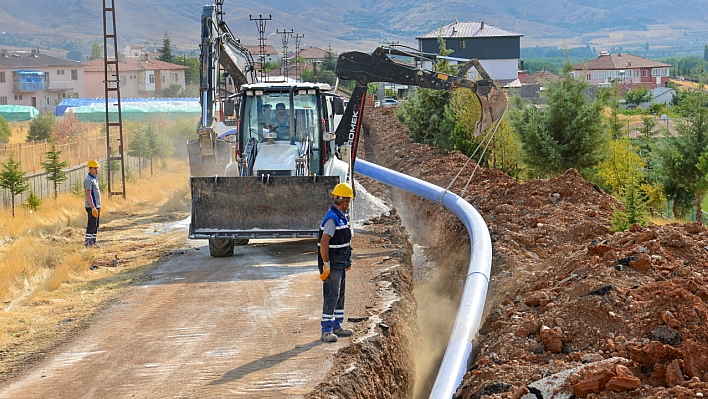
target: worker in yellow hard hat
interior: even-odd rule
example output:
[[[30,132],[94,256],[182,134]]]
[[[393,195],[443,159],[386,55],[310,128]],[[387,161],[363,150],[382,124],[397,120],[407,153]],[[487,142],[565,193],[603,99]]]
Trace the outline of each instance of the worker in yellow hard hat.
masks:
[[[333,189],[334,203],[325,215],[321,224],[318,239],[318,265],[323,286],[324,302],[321,323],[322,329],[321,340],[327,342],[336,342],[339,337],[347,337],[353,334],[352,330],[341,328],[344,317],[345,285],[346,274],[351,267],[351,245],[352,233],[346,213],[349,208],[350,201],[354,198],[353,188],[347,183],[340,183]]]
[[[98,181],[98,170],[99,166],[97,160],[90,160],[87,164],[89,171],[87,176],[84,181],[85,197],[85,208],[88,215],[88,219],[85,238],[85,247],[91,247],[96,245],[96,240],[99,223],[101,204],[101,196]]]

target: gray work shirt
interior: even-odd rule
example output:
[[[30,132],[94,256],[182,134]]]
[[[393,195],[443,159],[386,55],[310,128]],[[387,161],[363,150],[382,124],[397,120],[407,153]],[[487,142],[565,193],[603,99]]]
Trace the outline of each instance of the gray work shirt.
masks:
[[[92,198],[96,208],[101,208],[101,197],[97,177],[92,175],[89,173],[85,179],[83,184],[84,190],[91,190],[91,198]],[[92,208],[93,205],[89,203],[88,199],[85,199],[85,208]]]
[[[331,218],[326,221],[324,226],[323,227],[323,234],[326,234],[332,237],[334,236],[336,229],[336,222],[335,224],[334,219]]]

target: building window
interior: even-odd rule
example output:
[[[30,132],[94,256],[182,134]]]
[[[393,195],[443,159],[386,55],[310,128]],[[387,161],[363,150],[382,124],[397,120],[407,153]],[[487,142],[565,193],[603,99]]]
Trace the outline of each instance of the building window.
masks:
[[[155,83],[155,79],[154,74],[149,74],[148,77],[148,82],[151,83]]]
[[[166,83],[166,80],[165,73],[161,73],[161,83],[164,83],[162,84]]]
[[[179,74],[175,73],[170,74],[172,75],[172,82],[174,83],[178,83],[178,75]]]
[[[61,71],[59,70],[56,71],[58,76],[59,75],[61,74]]]
[[[458,40],[458,49],[466,49],[466,41],[464,40]]]
[[[642,76],[645,77],[649,76],[648,75],[648,74],[647,70],[643,70],[642,72]]]
[[[65,70],[61,70],[61,75],[64,75],[65,74]]]
[[[637,77],[639,77],[639,71],[637,70],[634,71],[634,76]]]
[[[587,79],[588,81],[591,80],[591,75],[589,74],[587,74]]]
[[[5,72],[0,72],[0,83],[2,83],[6,81],[5,78],[6,80],[5,76]]]
[[[23,100],[23,96],[21,95],[14,95],[14,99],[15,101],[19,101]]]
[[[7,105],[7,97],[5,96],[1,97],[0,98],[0,105]]]
[[[658,77],[669,76],[669,72],[668,68],[652,68],[652,76],[654,77]]]
[[[50,96],[46,96],[45,99],[45,105],[50,106],[51,104],[51,100]]]
[[[78,71],[76,69],[72,69],[71,72],[71,80],[78,80]]]
[[[126,86],[127,82],[126,80],[126,76],[121,76],[120,78],[121,86]]]

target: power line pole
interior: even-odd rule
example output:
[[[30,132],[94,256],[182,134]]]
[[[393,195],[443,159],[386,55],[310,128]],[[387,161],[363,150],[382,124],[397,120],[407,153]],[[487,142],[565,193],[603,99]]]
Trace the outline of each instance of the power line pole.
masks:
[[[296,65],[295,71],[296,73],[296,79],[297,79],[301,82],[302,80],[300,74],[300,46],[301,40],[306,35],[295,34],[294,36],[296,48],[295,53],[296,57],[296,61],[295,65]]]
[[[283,47],[282,70],[284,78],[287,79],[288,75],[288,71],[287,68],[288,64],[287,60],[288,50],[288,44],[289,38],[293,36],[295,30],[291,29],[290,31],[284,30],[282,31],[276,30],[276,34],[281,35],[281,39]]]
[[[266,43],[267,39],[265,36],[265,32],[267,21],[272,20],[272,16],[270,13],[266,19],[261,13],[258,18],[254,18],[249,14],[249,19],[256,22],[256,25],[259,32],[259,58],[260,68],[261,82],[265,81],[265,66],[266,62],[265,59]]]
[[[106,113],[105,117],[107,161],[107,185],[109,196],[120,195],[126,199],[125,172],[124,145],[122,127],[122,117],[120,87],[119,61],[114,0],[103,0],[104,54],[104,85],[105,107]],[[111,107],[109,93],[115,93],[117,104],[117,118],[110,118]],[[121,178],[119,187],[115,187],[116,185],[112,178],[114,165],[112,161],[117,161]],[[109,45],[110,43],[113,51],[113,60],[108,60]],[[109,80],[109,64],[115,69],[115,74],[111,74]],[[112,131],[117,131],[117,135],[110,136]],[[114,147],[117,147],[117,152],[114,156]]]

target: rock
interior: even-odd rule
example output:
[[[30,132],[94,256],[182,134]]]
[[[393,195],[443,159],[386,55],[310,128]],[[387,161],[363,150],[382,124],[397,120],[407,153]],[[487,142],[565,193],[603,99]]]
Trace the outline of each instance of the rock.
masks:
[[[604,359],[600,354],[594,353],[589,353],[591,354],[586,354],[582,355],[581,359],[582,363],[588,363],[600,361]]]
[[[642,243],[650,240],[656,237],[656,234],[651,230],[647,230],[642,232],[637,235],[635,241],[638,243]]]
[[[597,393],[605,389],[605,385],[613,378],[617,376],[610,370],[608,369],[602,369],[585,376],[581,382],[572,386],[573,392],[576,396],[584,397],[591,393]]]
[[[684,351],[683,363],[685,372],[688,376],[702,378],[706,370],[708,370],[708,348],[701,346],[692,340],[688,338],[683,345]]]
[[[516,336],[524,338],[529,337],[527,336],[531,334],[530,333],[527,329],[522,326],[521,326],[516,330],[515,334]]]
[[[641,383],[638,377],[618,377],[620,376],[612,378],[606,385],[606,388],[612,390],[621,392],[630,391],[637,389],[641,387]]]
[[[561,353],[563,349],[562,334],[563,334],[561,328],[557,327],[552,329],[546,326],[542,326],[540,330],[540,339],[545,344],[546,350],[555,353]]]
[[[612,291],[613,287],[612,285],[608,285],[601,287],[590,292],[587,294],[590,295],[603,296],[607,294]]]
[[[651,332],[649,336],[649,340],[658,341],[665,344],[673,346],[680,346],[682,338],[680,332],[673,328],[669,326],[664,325],[658,327]]]
[[[684,229],[687,233],[692,234],[696,234],[702,231],[702,226],[700,223],[696,222],[694,223],[688,223],[684,225]]]
[[[685,381],[681,368],[679,360],[675,359],[667,366],[666,371],[666,382],[668,387],[671,387],[683,384]]]
[[[593,246],[588,246],[588,253],[591,255],[603,256],[605,253],[611,250],[611,246],[604,244],[601,244]]]
[[[521,235],[517,237],[518,240],[528,247],[532,247],[535,245],[535,241],[533,236],[525,235]]]
[[[511,399],[520,399],[525,395],[531,392],[529,390],[526,386],[522,386],[512,389]]]
[[[530,334],[536,334],[538,333],[542,323],[536,320],[526,320],[522,322],[521,327],[522,327],[529,331]]]
[[[548,296],[547,295],[544,291],[536,291],[529,293],[524,299],[524,303],[528,306],[537,307],[541,305],[541,301],[544,300],[548,300]]]
[[[648,272],[651,268],[651,257],[646,254],[642,253],[638,255],[638,259],[629,262],[628,266],[640,273],[644,273]]]

